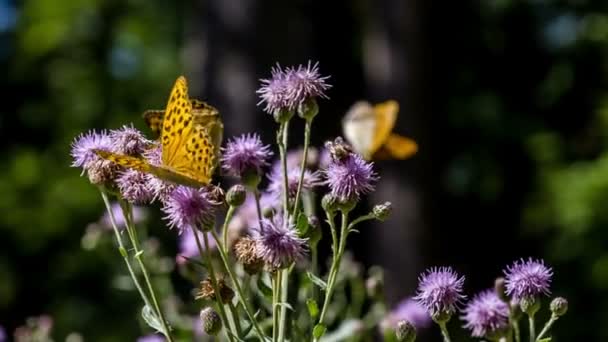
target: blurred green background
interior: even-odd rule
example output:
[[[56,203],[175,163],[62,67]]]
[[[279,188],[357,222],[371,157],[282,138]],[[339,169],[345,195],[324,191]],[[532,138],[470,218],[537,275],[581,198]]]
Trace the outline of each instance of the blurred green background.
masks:
[[[228,136],[257,129],[269,143],[273,138],[273,122],[256,107],[255,88],[276,61],[286,66],[318,59],[322,73],[332,75],[331,101],[324,101],[313,140],[316,145],[340,133],[339,119],[354,101],[362,98],[378,101],[396,97],[403,106],[397,130],[418,140],[421,152],[412,161],[379,163],[378,168],[397,197],[389,199],[405,210],[388,223],[388,230],[369,229],[352,243],[359,260],[387,266],[389,299],[394,300],[413,292],[417,272],[433,264],[451,264],[467,275],[469,295],[490,285],[504,265],[520,257],[542,257],[555,269],[554,292],[571,300],[571,311],[557,326],[556,341],[607,341],[608,301],[608,153],[608,2],[585,0],[493,0],[446,2],[418,0],[293,1],[215,0],[188,1],[100,0],[0,0],[0,52],[2,103],[0,121],[1,160],[0,181],[0,323],[10,331],[31,316],[51,314],[57,341],[75,330],[91,341],[131,340],[142,333],[132,317],[138,314],[139,302],[134,292],[117,288],[114,277],[125,270],[111,243],[87,251],[80,244],[88,224],[98,220],[103,206],[97,191],[70,166],[69,147],[75,135],[92,128],[115,128],[130,122],[143,129],[140,113],[147,108],[163,108],[170,85],[179,73],[189,77],[193,95],[210,101],[222,111]],[[163,237],[162,254],[175,256],[175,234],[162,228],[157,208],[152,208],[151,232]],[[376,246],[394,247],[381,252]]]

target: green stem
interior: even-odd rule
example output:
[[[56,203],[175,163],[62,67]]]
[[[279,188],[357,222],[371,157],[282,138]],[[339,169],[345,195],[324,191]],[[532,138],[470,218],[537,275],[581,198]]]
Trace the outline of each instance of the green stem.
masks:
[[[534,315],[528,315],[529,327],[529,341],[531,342],[535,342],[536,338],[535,331],[535,324]]]
[[[153,307],[150,302],[139,281],[129,260],[127,250],[124,245],[118,229],[116,223],[115,219],[107,193],[102,189],[100,189],[101,195],[107,210],[113,230],[115,234],[117,241],[119,245],[119,251],[126,265],[134,284],[146,306],[152,309]],[[170,339],[168,332],[162,332],[167,338],[169,341]]]
[[[444,342],[451,342],[450,336],[448,331],[447,329],[446,322],[438,322],[438,324],[440,327],[441,332],[443,337]]]
[[[520,333],[519,324],[517,321],[513,321],[512,323],[514,335],[515,335],[515,341],[517,342],[521,342],[521,337]]]
[[[281,278],[281,290],[280,295],[281,293],[280,299],[281,303],[287,303],[288,291],[288,286],[289,282],[288,281],[291,267],[289,267],[278,271],[282,273]],[[281,305],[280,313],[279,328],[279,341],[284,341],[286,320],[287,312],[287,308],[283,305]]]
[[[232,315],[235,327],[237,334],[237,336],[242,337],[244,337],[242,333],[242,329],[237,309],[236,308],[232,302],[229,303],[229,308]]]
[[[231,332],[229,332],[230,328],[229,324],[222,299],[219,290],[219,288],[212,263],[209,247],[207,235],[204,231],[203,236],[205,246],[205,250],[203,250],[198,233],[198,232],[193,225],[191,228],[195,237],[195,240],[202,260],[207,266],[208,273],[211,280],[215,295],[218,309],[221,319],[225,328],[225,333],[229,341],[234,341],[234,339]]]
[[[226,269],[231,280],[239,297],[239,301],[240,301],[249,319],[253,325],[257,333],[259,338],[263,341],[265,336],[256,319],[251,308],[250,309],[249,303],[244,295],[244,293],[229,262],[226,252],[219,244],[219,237],[215,231],[210,231],[213,237],[218,245],[218,251]]]
[[[313,246],[311,246],[311,264],[312,262],[311,269],[311,273],[315,275],[319,274],[318,273],[318,256],[317,245]],[[312,288],[312,299],[316,302],[318,302],[318,291],[317,286],[313,285]]]
[[[228,225],[234,214],[236,208],[233,206],[229,206],[224,222],[222,229],[223,239],[223,248],[228,251]],[[219,241],[216,242],[219,244]]]
[[[545,325],[539,334],[536,339],[536,341],[540,341],[544,336],[551,328],[556,321],[557,321],[558,317],[552,315],[548,322]]]
[[[340,266],[342,256],[345,248],[347,235],[348,235],[348,212],[342,212],[341,233],[340,232],[339,244],[336,251],[334,247],[334,255],[328,278],[326,293],[320,317],[319,318],[319,323],[323,324],[333,293],[337,276]],[[336,230],[333,221],[333,217],[328,217],[332,231]],[[336,241],[335,232],[332,232],[332,237],[334,240],[334,246]]]
[[[273,327],[273,342],[278,342],[278,335],[279,315],[279,311],[278,313],[279,307],[278,302],[280,297],[281,281],[281,277],[282,273],[280,271],[276,271],[273,277],[273,301],[272,305]]]
[[[287,155],[288,136],[289,126],[289,121],[285,121],[287,122],[281,124],[279,130],[280,134],[280,138],[278,141],[282,171],[281,169],[283,180],[283,199],[284,223],[288,222],[289,216],[289,201],[288,184]]]
[[[298,185],[297,191],[294,204],[294,208],[292,213],[292,217],[297,220],[300,199],[303,183],[307,162],[310,139],[312,120],[306,120],[305,126],[304,147],[302,158],[301,167]]]
[[[254,191],[254,195],[258,220],[260,230],[261,232],[263,228],[262,225],[262,218],[263,218],[261,209],[260,198],[261,197],[260,193],[258,189],[255,189]]]
[[[349,231],[355,227],[358,224],[365,221],[370,220],[375,218],[375,217],[371,212],[370,214],[364,215],[359,217],[351,222],[348,226],[348,231]]]

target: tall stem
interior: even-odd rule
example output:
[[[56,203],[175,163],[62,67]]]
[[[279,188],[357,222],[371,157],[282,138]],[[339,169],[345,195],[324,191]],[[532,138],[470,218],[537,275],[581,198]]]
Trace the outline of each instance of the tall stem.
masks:
[[[448,331],[447,329],[446,322],[438,322],[438,324],[440,327],[441,332],[443,337],[444,342],[451,342],[450,336]]]
[[[203,237],[205,246],[205,250],[203,250],[198,233],[198,232],[193,225],[191,228],[194,235],[197,246],[203,263],[207,265],[207,269],[211,280],[215,295],[218,309],[221,319],[225,328],[225,332],[227,337],[229,341],[235,341],[230,331],[229,324],[222,299],[220,294],[216,276],[214,270],[209,249],[207,234],[203,232]]]
[[[288,181],[287,158],[288,135],[289,127],[289,121],[281,124],[279,129],[280,135],[278,142],[280,155],[281,165],[282,165],[281,169],[283,181],[283,214],[284,222],[287,222],[289,218],[289,196]]]
[[[262,230],[262,214],[260,200],[261,195],[258,189],[256,189],[254,190],[254,194],[256,209],[258,218],[258,222],[260,230],[261,232]]]
[[[305,173],[307,162],[310,139],[312,120],[306,120],[305,126],[304,147],[302,158],[300,173],[297,191],[294,204],[294,208],[292,214],[293,219],[296,220],[297,218],[299,208],[301,192],[302,191],[303,181]]]
[[[536,338],[536,341],[540,341],[544,336],[551,328],[553,324],[557,321],[558,317],[552,315],[548,322],[545,325],[539,334]]]
[[[341,260],[345,247],[348,234],[348,212],[342,212],[341,232],[339,239],[339,244],[335,250],[334,248],[334,255],[328,278],[326,293],[321,313],[319,319],[319,323],[322,325],[327,312],[335,286],[335,282],[340,268]],[[333,223],[333,217],[327,221],[329,221],[332,230],[335,230],[335,226]],[[331,234],[334,239],[334,246],[335,244],[335,240],[334,233]]]
[[[228,251],[228,225],[231,219],[234,214],[236,208],[233,206],[229,206],[224,222],[222,229],[223,239],[223,248]],[[219,244],[221,242],[217,241],[215,241]]]
[[[218,250],[225,267],[239,297],[239,301],[240,301],[250,321],[257,333],[259,338],[263,341],[264,339],[264,335],[263,331],[258,324],[256,319],[250,306],[244,295],[242,288],[236,277],[235,273],[230,264],[225,250],[219,244],[219,237],[215,231],[210,231],[213,237],[218,245]]]
[[[129,204],[123,202],[122,208],[123,210],[123,214],[126,220],[126,225],[135,254],[135,259],[137,260],[145,280],[154,305],[154,309],[155,309],[161,322],[163,328],[167,333],[167,339],[171,342],[172,340],[169,333],[169,329],[158,301],[146,266],[143,259],[144,255],[144,251],[140,248],[139,241],[137,237],[137,232],[133,224],[132,217],[132,210]]]
[[[116,222],[107,193],[102,189],[100,189],[101,196],[106,207],[115,236],[119,246],[119,252],[123,258],[134,284],[146,306],[152,309],[153,308],[136,275],[130,262],[128,257],[128,253],[121,238],[119,230],[117,227]],[[167,333],[163,332],[166,337]]]
[[[281,277],[282,273],[280,271],[276,271],[273,277],[273,301],[272,305],[273,327],[273,342],[278,342],[279,330],[278,331],[279,321],[279,310],[280,306],[278,304],[280,299],[281,281]]]
[[[530,314],[529,316],[528,314],[529,328],[529,341],[531,342],[535,342],[536,338],[535,331],[535,323],[534,314]]]
[[[281,285],[280,299],[279,297],[281,303],[287,303],[288,288],[289,282],[289,276],[291,268],[289,267],[278,271],[282,273],[281,278],[281,282],[280,287]],[[287,314],[287,307],[281,305],[280,317],[279,324],[279,341],[284,341],[285,331],[286,318]]]

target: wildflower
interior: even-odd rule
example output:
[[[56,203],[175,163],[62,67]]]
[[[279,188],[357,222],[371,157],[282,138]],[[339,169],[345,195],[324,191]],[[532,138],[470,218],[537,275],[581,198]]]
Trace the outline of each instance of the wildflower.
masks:
[[[116,180],[117,185],[122,197],[129,202],[135,204],[145,204],[150,202],[153,198],[154,194],[149,184],[147,174],[135,170],[129,169],[120,173]]]
[[[470,329],[473,337],[485,337],[491,339],[504,333],[508,327],[509,309],[509,305],[500,299],[494,290],[487,290],[478,294],[469,302],[464,310],[464,316],[461,317],[465,322],[464,328]]]
[[[568,302],[565,298],[561,297],[555,297],[557,298],[553,299],[550,305],[550,312],[551,310],[553,316],[556,317],[560,317],[562,316],[567,312],[568,308]]]
[[[269,145],[264,145],[257,134],[246,134],[229,141],[223,151],[221,162],[224,169],[228,174],[242,178],[250,174],[261,175],[263,167],[268,166],[268,159],[273,155]]]
[[[284,177],[281,169],[276,169],[269,175],[270,183],[267,190],[279,198],[282,198],[284,186]],[[292,199],[296,197],[298,186],[300,179],[301,170],[298,166],[297,168],[288,169],[287,176],[287,185],[289,198]],[[303,179],[302,180],[302,190],[311,190],[322,183],[318,172],[312,172],[309,170],[305,170]]]
[[[165,181],[150,174],[146,174],[148,185],[153,195],[153,200],[159,200],[162,202],[166,201],[177,186],[173,183]],[[162,149],[160,145],[157,145],[145,151],[143,154],[144,157],[149,163],[157,166],[162,165]]]
[[[166,214],[165,218],[169,221],[170,228],[177,227],[181,233],[185,230],[195,227],[205,230],[210,229],[213,223],[215,209],[213,203],[209,200],[208,195],[204,188],[198,189],[182,186],[178,186],[163,204],[162,211]]]
[[[195,298],[198,299],[208,300],[215,301],[216,299],[215,291],[213,287],[212,282],[209,278],[200,283],[199,290]],[[219,292],[222,303],[226,304],[230,302],[234,296],[234,291],[227,285],[223,279],[219,278],[217,280]]]
[[[262,219],[262,227],[256,227],[252,229],[253,237],[256,242],[257,255],[269,266],[275,268],[283,268],[288,266],[304,255],[306,239],[300,238],[297,233],[293,224],[288,221],[284,222],[281,215],[275,215],[274,219]]]
[[[200,311],[200,318],[202,323],[203,331],[208,334],[214,336],[221,330],[222,326],[222,322],[220,316],[212,307],[208,307]]]
[[[226,201],[230,206],[237,207],[241,206],[245,201],[246,199],[247,194],[246,190],[244,186],[240,184],[239,184],[232,186],[228,191],[226,195]]]
[[[122,154],[133,156],[140,156],[148,148],[151,143],[147,140],[139,130],[135,129],[132,125],[130,126],[125,125],[122,128],[110,131],[109,138],[111,141],[113,151]]]
[[[365,161],[359,154],[349,153],[341,159],[332,158],[332,160],[323,172],[326,178],[325,183],[329,186],[331,195],[336,198],[341,202],[359,201],[360,196],[371,192],[375,189],[374,184],[379,178],[373,169],[373,163]]]
[[[112,151],[112,143],[106,131],[97,132],[92,130],[84,134],[79,135],[73,142],[71,146],[71,155],[73,159],[71,167],[81,167],[84,173],[86,171],[89,179],[93,184],[104,184],[112,181],[115,177],[118,167],[113,162],[105,160],[97,155],[93,150],[101,150]]]
[[[373,207],[372,213],[377,220],[381,221],[385,221],[390,215],[392,211],[392,203],[390,202],[386,202],[382,204],[379,204]]]
[[[409,322],[417,329],[427,328],[431,322],[431,318],[425,308],[412,298],[406,298],[397,304],[397,306],[381,321],[381,325],[382,330],[392,329],[396,329],[399,322],[405,320]]]
[[[458,305],[465,297],[462,293],[464,281],[464,277],[460,277],[451,267],[441,267],[439,268],[432,268],[423,273],[419,279],[418,292],[415,298],[427,311],[435,321],[447,321],[456,310]]]
[[[543,260],[535,260],[530,257],[528,261],[522,260],[516,261],[504,271],[506,279],[506,290],[508,295],[512,296],[515,300],[520,301],[524,299],[534,299],[542,294],[549,295],[551,279],[553,274],[551,268],[545,266]]]
[[[296,68],[289,68],[283,69],[277,64],[271,71],[271,79],[261,79],[262,86],[257,91],[261,99],[259,104],[265,104],[264,110],[269,113],[275,115],[282,111],[293,111],[304,105],[306,101],[318,97],[327,98],[325,91],[332,87],[325,82],[330,76],[322,77],[319,73],[318,66],[318,62],[313,65],[309,62],[307,66],[300,65]]]
[[[235,215],[229,224],[229,231],[235,235],[240,235],[243,231],[256,226],[259,226],[258,219],[258,215],[254,195],[248,192],[245,202],[235,211]],[[265,192],[261,194],[260,201],[260,205],[262,214],[280,207],[280,203],[275,195]]]
[[[237,260],[243,265],[246,272],[251,275],[256,274],[262,269],[264,265],[264,261],[258,256],[256,245],[257,247],[256,241],[249,237],[246,236],[241,238],[235,243],[234,248],[235,255]]]
[[[413,324],[406,320],[398,321],[397,327],[395,330],[395,334],[398,342],[411,342],[415,341],[416,337],[416,329]]]

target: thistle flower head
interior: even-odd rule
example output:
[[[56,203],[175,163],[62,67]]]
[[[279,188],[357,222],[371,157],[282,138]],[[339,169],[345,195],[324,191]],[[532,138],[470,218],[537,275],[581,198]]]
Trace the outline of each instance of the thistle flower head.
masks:
[[[131,125],[126,125],[118,129],[110,131],[109,136],[112,143],[112,150],[118,153],[133,156],[138,156],[142,154],[151,143],[147,140],[140,131],[136,129]]]
[[[499,334],[508,328],[509,308],[508,304],[500,299],[494,290],[487,290],[478,294],[469,302],[464,310],[464,314],[462,318],[465,322],[464,327],[471,330],[472,336],[477,337],[491,337],[495,334]]]
[[[255,240],[248,236],[244,236],[237,241],[234,246],[234,250],[237,260],[243,265],[246,272],[251,275],[256,274],[262,269],[264,265],[264,261],[260,258],[257,252],[257,244]]]
[[[150,174],[146,174],[148,186],[153,196],[153,200],[159,200],[163,202],[167,200],[176,187],[177,186],[173,183],[165,181]],[[146,150],[143,154],[144,157],[150,164],[158,166],[162,164],[162,150],[160,145],[157,145],[152,148]]]
[[[73,142],[71,146],[71,155],[73,159],[71,167],[81,167],[83,171],[87,173],[89,180],[94,184],[104,184],[112,181],[115,177],[118,170],[118,166],[112,162],[105,160],[97,155],[93,150],[101,150],[112,151],[112,142],[106,131],[97,132],[92,130],[77,137]]]
[[[256,226],[252,229],[252,236],[256,242],[257,255],[268,265],[275,268],[284,268],[296,261],[304,255],[306,248],[306,239],[300,238],[293,224],[283,221],[282,215],[276,215],[271,219],[262,219],[262,227]]]
[[[258,134],[244,134],[229,141],[223,151],[221,162],[224,169],[229,174],[233,176],[242,177],[249,173],[261,174],[263,167],[268,166],[268,159],[273,155],[269,145],[264,145]]]
[[[185,230],[195,227],[206,229],[209,225],[213,223],[215,210],[214,205],[209,199],[205,188],[197,189],[178,185],[175,189],[163,204],[162,210],[166,215],[165,217],[168,221],[170,228],[177,227],[181,233]]]
[[[530,258],[526,261],[523,259],[516,261],[504,271],[506,282],[506,291],[509,296],[518,301],[524,299],[528,300],[536,298],[542,294],[550,295],[550,285],[553,273],[551,268],[547,267],[542,260],[535,260]]]
[[[147,174],[131,169],[127,169],[119,174],[119,175],[116,179],[116,183],[120,192],[122,197],[129,202],[135,204],[145,204],[151,202],[154,197],[154,194],[149,184],[149,178]]]
[[[417,329],[427,328],[431,322],[431,318],[425,308],[412,298],[406,298],[397,304],[397,305],[381,322],[380,327],[384,330],[397,328],[398,322],[405,320],[409,322]]]
[[[282,198],[284,186],[284,177],[281,169],[274,169],[269,176],[270,182],[267,190],[279,198]],[[288,194],[291,199],[296,197],[301,171],[299,167],[288,169],[287,174],[287,182]],[[303,179],[302,180],[302,190],[311,190],[322,183],[319,172],[313,172],[309,170],[305,170]]]
[[[456,311],[458,304],[466,297],[462,294],[464,281],[464,277],[460,277],[451,267],[430,268],[419,277],[418,292],[415,298],[427,311],[435,320],[437,316],[445,316],[450,317]]]
[[[365,161],[360,155],[353,153],[349,153],[341,159],[333,158],[327,167],[323,172],[326,179],[325,183],[329,186],[332,197],[339,199],[341,202],[358,201],[361,195],[367,194],[371,192],[375,189],[374,183],[379,179],[373,168],[373,163]]]
[[[282,68],[278,63],[271,71],[271,78],[261,80],[262,85],[257,91],[261,99],[259,103],[265,105],[264,110],[269,113],[274,114],[284,111],[293,111],[310,99],[318,97],[327,98],[325,92],[332,86],[326,83],[329,76],[322,77],[319,72],[318,67],[318,63],[313,64],[309,62],[307,66],[300,65],[296,68]]]

